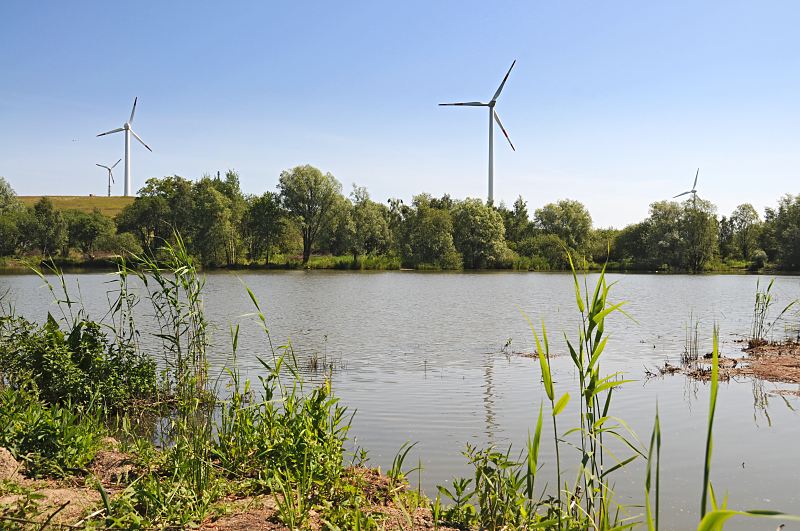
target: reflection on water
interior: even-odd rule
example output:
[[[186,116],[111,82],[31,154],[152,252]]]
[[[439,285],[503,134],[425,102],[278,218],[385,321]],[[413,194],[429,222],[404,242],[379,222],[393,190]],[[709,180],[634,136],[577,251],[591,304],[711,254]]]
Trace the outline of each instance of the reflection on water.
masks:
[[[509,339],[518,352],[534,352],[531,333],[519,309],[536,321],[543,318],[550,334],[556,390],[574,395],[578,383],[563,341],[563,333],[575,337],[578,318],[569,274],[461,273],[242,272],[209,274],[205,306],[216,331],[209,361],[217,372],[230,360],[229,323],[241,323],[238,359],[243,374],[253,379],[263,372],[256,357],[269,358],[267,339],[249,314],[254,310],[241,282],[249,286],[261,302],[276,346],[291,340],[305,376],[316,382],[330,373],[335,391],[356,414],[352,434],[369,453],[371,462],[386,469],[403,441],[418,441],[407,462],[423,461],[422,487],[430,494],[455,475],[470,475],[461,452],[466,443],[523,448],[544,397],[537,362],[509,353]],[[736,355],[741,349],[736,341],[749,330],[756,276],[609,275],[609,281],[620,281],[611,291],[613,301],[629,300],[626,310],[636,321],[615,315],[606,324],[612,336],[604,353],[603,372],[621,371],[638,382],[624,385],[615,395],[613,409],[645,440],[658,403],[663,430],[662,521],[673,530],[695,525],[701,484],[708,385],[678,375],[645,379],[646,370],[680,362],[690,315],[699,322],[698,353],[711,351],[711,325],[720,323],[723,355]],[[781,389],[796,390],[796,386],[733,380],[720,385],[712,475],[715,489],[728,493],[731,506],[800,511],[800,454],[795,450],[798,431],[797,397],[774,394]],[[0,292],[8,288],[20,314],[42,319],[50,307],[49,295],[35,276],[0,275]],[[102,316],[107,308],[107,274],[81,274],[81,294],[91,316]],[[616,497],[623,503],[639,504],[642,497],[644,470],[639,462],[618,477]],[[800,277],[778,277],[774,289],[777,308],[800,295]],[[552,434],[544,433],[541,462],[553,463]],[[577,411],[566,410],[560,426],[576,425]],[[554,470],[547,466],[541,471],[553,485]],[[147,330],[148,313],[141,304],[143,328]],[[567,463],[577,457],[565,450]]]
[[[492,378],[493,380],[493,364],[491,361],[491,356],[490,354],[484,368],[485,381],[483,397],[485,416],[485,434],[490,445],[495,443],[493,435],[497,430],[497,426],[495,422],[493,409],[494,403],[494,396]]]

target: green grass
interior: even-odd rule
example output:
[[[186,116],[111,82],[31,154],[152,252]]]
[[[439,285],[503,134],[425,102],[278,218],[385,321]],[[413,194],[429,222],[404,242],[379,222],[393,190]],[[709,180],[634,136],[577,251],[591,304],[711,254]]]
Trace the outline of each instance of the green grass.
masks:
[[[122,211],[123,208],[133,203],[135,197],[114,196],[110,197],[104,196],[46,196],[52,201],[55,208],[59,210],[67,210],[74,209],[90,213],[96,208],[105,215],[112,218]],[[44,196],[18,196],[18,198],[25,206],[32,206]]]

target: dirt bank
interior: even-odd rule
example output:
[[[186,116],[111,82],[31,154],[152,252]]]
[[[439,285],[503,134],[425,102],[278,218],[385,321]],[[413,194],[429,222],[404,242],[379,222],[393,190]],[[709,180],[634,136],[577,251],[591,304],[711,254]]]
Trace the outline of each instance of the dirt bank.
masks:
[[[719,356],[719,381],[726,381],[736,377],[749,377],[772,382],[792,384],[800,384],[800,341],[766,343],[743,349],[745,356],[738,358]],[[698,380],[704,381],[711,378],[711,356],[707,354],[704,358],[679,366],[671,365],[667,363],[658,371],[662,374],[668,374],[681,373]]]

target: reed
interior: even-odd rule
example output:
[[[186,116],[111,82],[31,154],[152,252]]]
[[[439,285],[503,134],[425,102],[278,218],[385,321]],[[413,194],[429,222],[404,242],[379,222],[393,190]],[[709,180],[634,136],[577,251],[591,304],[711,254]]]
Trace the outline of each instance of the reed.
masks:
[[[685,335],[684,351],[681,356],[681,362],[684,364],[688,364],[698,360],[700,356],[699,347],[700,342],[699,337],[700,324],[698,320],[695,319],[693,313],[690,313],[688,322],[686,326]]]
[[[793,301],[786,305],[776,317],[770,320],[770,309],[776,304],[772,290],[776,278],[773,278],[769,283],[765,289],[761,290],[760,279],[757,282],[752,317],[750,337],[748,339],[748,344],[750,348],[762,345],[768,342],[768,339],[775,325],[798,301]]]

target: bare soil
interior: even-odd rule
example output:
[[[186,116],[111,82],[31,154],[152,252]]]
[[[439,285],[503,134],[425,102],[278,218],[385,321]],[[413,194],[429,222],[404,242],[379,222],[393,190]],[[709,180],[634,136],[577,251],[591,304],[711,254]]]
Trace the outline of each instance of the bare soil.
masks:
[[[746,356],[739,358],[720,356],[719,361],[719,381],[726,381],[736,377],[749,377],[772,382],[792,384],[800,384],[800,343],[792,340],[787,342],[774,342],[757,344],[744,349]],[[681,373],[698,380],[705,381],[711,378],[711,357],[707,354],[704,358],[683,366],[677,366],[666,363],[664,367],[658,369],[661,374],[668,374]],[[787,391],[788,395],[796,392]]]
[[[21,472],[22,468],[20,464],[13,456],[10,451],[3,447],[0,447],[0,480],[16,481],[20,481],[22,478]]]

